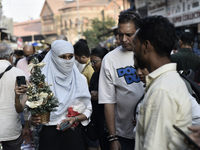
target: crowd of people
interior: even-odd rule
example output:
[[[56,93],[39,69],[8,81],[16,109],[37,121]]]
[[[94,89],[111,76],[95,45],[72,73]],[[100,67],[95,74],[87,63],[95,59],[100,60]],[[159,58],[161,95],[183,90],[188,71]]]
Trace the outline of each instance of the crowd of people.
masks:
[[[51,45],[50,49],[38,54],[33,45],[25,45],[22,52],[13,65],[13,56],[14,52],[10,46],[4,42],[0,44],[0,121],[1,125],[0,132],[0,140],[4,150],[20,150],[22,143],[26,144],[30,142],[32,136],[33,138],[35,150],[61,150],[65,149],[74,150],[152,150],[160,149],[165,150],[175,150],[200,149],[200,107],[194,92],[189,82],[184,79],[180,76],[181,72],[188,72],[189,69],[193,73],[191,78],[194,82],[199,83],[200,61],[200,57],[194,53],[192,48],[194,38],[192,34],[188,32],[184,32],[179,36],[178,43],[176,43],[177,39],[174,26],[168,19],[162,16],[150,16],[141,18],[139,14],[129,10],[120,12],[118,22],[117,45],[115,49],[109,52],[106,48],[98,46],[90,50],[86,40],[81,39],[72,45],[64,35],[59,36]],[[32,58],[37,58],[39,62],[47,64],[41,70],[46,82],[53,84],[50,88],[55,96],[58,100],[59,104],[56,111],[51,112],[49,123],[41,123],[41,117],[37,114],[30,114],[23,109],[28,98],[26,93],[30,80],[31,72],[28,65],[32,63]],[[77,115],[68,117],[68,110],[71,105],[76,105],[83,102],[82,112]],[[17,86],[16,76],[25,76],[27,85]],[[61,132],[61,123],[70,122],[69,128]],[[177,127],[181,130],[193,140],[193,143],[178,132]],[[178,52],[174,51],[176,44],[179,48]],[[30,128],[33,128],[33,135],[30,134]],[[199,51],[195,48],[195,52]],[[72,126],[76,123],[76,127]]]

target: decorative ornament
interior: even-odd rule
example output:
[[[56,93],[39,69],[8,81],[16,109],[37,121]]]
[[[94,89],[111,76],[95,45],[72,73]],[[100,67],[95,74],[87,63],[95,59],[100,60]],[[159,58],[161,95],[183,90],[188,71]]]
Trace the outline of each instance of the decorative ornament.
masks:
[[[39,100],[38,101],[34,101],[30,102],[31,101],[26,101],[26,105],[30,107],[31,108],[35,108],[42,105],[43,103],[43,98],[45,98],[49,95],[46,93],[41,92],[40,94],[37,94],[33,96],[38,96],[39,98]]]
[[[49,95],[52,97],[54,95],[53,92]]]
[[[32,63],[28,65],[29,69],[30,73],[32,69],[32,68],[37,67],[43,68],[46,64],[42,62],[41,63],[37,63],[37,64]]]
[[[44,83],[42,82],[41,81],[38,85],[38,88],[43,88],[44,87]]]

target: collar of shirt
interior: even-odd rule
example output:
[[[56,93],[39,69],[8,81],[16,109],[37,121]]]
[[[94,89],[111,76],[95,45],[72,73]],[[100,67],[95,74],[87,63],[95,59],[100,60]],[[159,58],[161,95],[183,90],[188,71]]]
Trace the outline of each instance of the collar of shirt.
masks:
[[[0,60],[1,67],[2,66],[8,67],[6,66],[10,65],[12,64],[8,61],[8,60]]]
[[[87,66],[90,62],[90,59],[89,58],[86,64]]]
[[[190,48],[183,48],[178,51],[179,52],[192,52]]]
[[[177,64],[175,63],[168,63],[170,64],[166,64],[160,67],[152,72],[148,75],[146,77],[146,87],[145,92],[147,92],[147,91],[154,80],[160,76],[161,75],[167,72],[172,71],[176,71],[176,68]]]

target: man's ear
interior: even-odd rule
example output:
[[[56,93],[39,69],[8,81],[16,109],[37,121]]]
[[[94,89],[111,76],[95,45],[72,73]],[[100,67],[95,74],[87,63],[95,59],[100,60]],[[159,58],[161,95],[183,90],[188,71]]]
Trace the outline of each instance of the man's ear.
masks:
[[[85,59],[87,57],[84,55],[82,55],[81,58]]]
[[[12,65],[13,67],[13,54],[11,54],[9,60],[8,60]]]
[[[143,50],[144,54],[145,54],[151,50],[152,46],[149,40],[145,40],[147,41],[143,42]]]
[[[183,43],[180,39],[179,42],[179,46],[181,47]]]

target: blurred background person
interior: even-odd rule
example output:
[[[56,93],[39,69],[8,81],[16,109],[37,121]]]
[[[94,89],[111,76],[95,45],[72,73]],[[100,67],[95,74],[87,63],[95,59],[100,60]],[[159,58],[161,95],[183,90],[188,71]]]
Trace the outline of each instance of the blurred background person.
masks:
[[[200,57],[200,41],[198,41],[198,47],[194,48],[193,48],[192,52],[193,52]]]
[[[34,46],[30,45],[25,45],[23,48],[23,52],[25,57],[19,60],[16,66],[18,68],[22,70],[26,73],[26,74],[29,79],[30,73],[28,66],[28,60],[31,55],[36,54],[36,51]]]
[[[80,41],[79,41],[75,43],[74,48],[75,59],[80,63],[83,64],[85,64],[85,66],[82,71],[81,73],[85,76],[87,80],[88,86],[90,85],[90,81],[93,73],[94,73],[94,71],[91,65],[90,64],[90,53],[89,48],[86,42]]]
[[[184,32],[180,35],[179,42],[179,48],[178,52],[172,55],[171,56],[171,62],[173,62],[177,63],[177,69],[178,71],[182,70],[187,71],[190,69],[192,69],[195,73],[200,66],[200,57],[192,52],[192,47],[194,38],[192,34],[189,32]]]
[[[91,100],[93,111],[91,117],[91,122],[84,128],[83,129],[86,137],[86,141],[88,149],[91,150],[100,150],[98,149],[105,150],[109,150],[109,143],[107,138],[108,134],[108,133],[105,128],[105,124],[104,105],[102,104],[98,104],[98,90],[99,80],[99,76],[101,65],[101,63],[104,57],[108,52],[109,51],[105,48],[101,47],[94,47],[96,48],[92,49],[90,57],[90,63],[92,66],[95,72],[94,72],[90,81],[90,85],[89,88],[91,95]]]
[[[24,57],[24,54],[22,50],[15,50],[14,53],[15,61],[14,62],[14,66],[16,66],[17,62]]]

